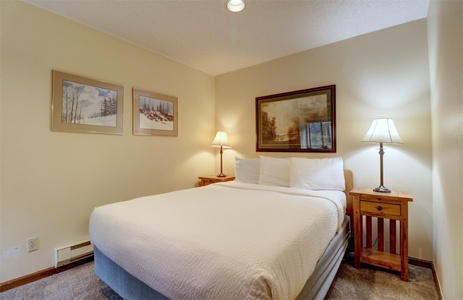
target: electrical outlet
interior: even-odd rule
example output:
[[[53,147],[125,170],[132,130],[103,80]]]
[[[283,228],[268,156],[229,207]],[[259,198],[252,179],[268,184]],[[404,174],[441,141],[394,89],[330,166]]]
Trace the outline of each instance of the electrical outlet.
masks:
[[[28,252],[30,252],[35,251],[39,249],[39,241],[38,237],[34,237],[27,240],[27,246]]]

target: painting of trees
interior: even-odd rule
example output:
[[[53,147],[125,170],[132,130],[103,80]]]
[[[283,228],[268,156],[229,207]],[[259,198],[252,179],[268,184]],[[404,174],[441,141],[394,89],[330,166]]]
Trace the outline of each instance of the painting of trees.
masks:
[[[139,109],[140,113],[140,127],[146,129],[169,130],[173,130],[174,122],[174,102],[170,101],[152,98],[144,96],[140,96],[140,105]]]
[[[52,109],[51,127],[52,131],[76,132],[114,134],[122,134],[123,130],[123,105],[124,87],[104,81],[100,81],[58,71],[53,70]]]
[[[327,86],[259,97],[256,97],[257,135],[257,151],[282,151],[297,152],[301,151],[314,152],[335,152],[335,85]]]
[[[117,104],[117,92],[110,90],[65,80],[63,82],[62,108],[61,119],[62,123],[95,125],[102,126],[116,126]]]
[[[274,141],[276,138],[276,119],[277,118],[273,117],[269,119],[268,113],[264,111],[262,114],[261,119],[262,117],[261,125],[262,131],[262,140],[265,141]]]
[[[63,102],[62,123],[80,123],[81,115],[81,107],[79,104],[79,100],[85,86],[81,85],[77,85],[69,81],[63,81]]]
[[[133,88],[133,133],[136,135],[147,135],[178,136],[178,97],[166,95],[153,92]]]

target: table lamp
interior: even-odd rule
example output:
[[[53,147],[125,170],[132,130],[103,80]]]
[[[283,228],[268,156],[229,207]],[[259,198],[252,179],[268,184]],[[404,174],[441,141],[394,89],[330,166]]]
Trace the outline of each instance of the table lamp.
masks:
[[[385,118],[387,119],[374,119],[366,135],[362,140],[362,142],[378,142],[380,145],[379,156],[380,154],[380,185],[374,189],[372,189],[376,192],[389,193],[392,191],[385,187],[383,183],[383,156],[384,154],[383,143],[403,143],[395,127],[393,120]]]
[[[213,147],[220,147],[220,174],[217,175],[217,177],[226,177],[226,176],[223,172],[223,165],[222,161],[223,149],[227,148],[231,148],[228,141],[228,136],[226,132],[218,131],[211,145]]]

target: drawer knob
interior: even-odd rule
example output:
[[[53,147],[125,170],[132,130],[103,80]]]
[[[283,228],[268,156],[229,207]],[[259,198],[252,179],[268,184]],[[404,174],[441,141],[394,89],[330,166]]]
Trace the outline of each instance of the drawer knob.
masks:
[[[377,206],[377,208],[380,212],[382,209],[382,207],[381,206]]]

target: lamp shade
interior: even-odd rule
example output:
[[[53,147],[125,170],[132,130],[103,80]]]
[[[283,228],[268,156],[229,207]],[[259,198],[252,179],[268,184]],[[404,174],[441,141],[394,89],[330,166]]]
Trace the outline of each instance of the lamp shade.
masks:
[[[374,119],[366,135],[362,140],[362,142],[368,142],[389,143],[403,143],[395,127],[394,123],[392,119]]]
[[[231,148],[228,141],[228,136],[226,132],[218,131],[211,145],[213,147],[221,147],[222,145],[222,148]]]

